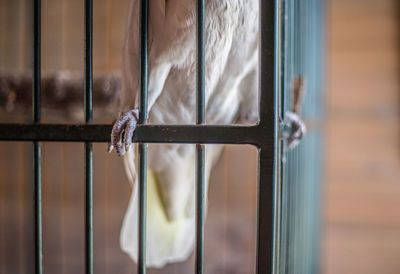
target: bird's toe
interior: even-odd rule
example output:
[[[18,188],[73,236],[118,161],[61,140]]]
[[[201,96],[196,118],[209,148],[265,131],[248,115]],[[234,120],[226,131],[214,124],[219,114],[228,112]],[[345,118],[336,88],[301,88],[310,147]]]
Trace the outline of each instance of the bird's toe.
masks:
[[[113,128],[111,134],[111,143],[109,147],[109,153],[115,148],[116,152],[120,156],[124,155],[129,148],[132,143],[132,139],[134,131],[136,127],[138,119],[138,109],[134,109],[124,112],[120,113],[119,117],[115,123],[114,122]]]
[[[306,134],[307,130],[306,126],[304,122],[298,114],[293,112],[288,111],[285,115],[285,122],[290,125],[290,133],[287,139],[288,141],[288,145],[289,149],[291,149],[297,146],[302,138]]]

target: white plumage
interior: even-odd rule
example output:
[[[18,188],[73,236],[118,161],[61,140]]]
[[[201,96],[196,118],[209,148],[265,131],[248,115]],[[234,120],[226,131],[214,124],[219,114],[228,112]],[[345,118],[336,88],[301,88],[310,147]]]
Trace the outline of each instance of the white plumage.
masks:
[[[205,50],[206,110],[206,124],[214,124],[255,123],[258,116],[258,37],[259,33],[258,0],[206,0]],[[196,58],[196,13],[194,0],[150,0],[149,29],[149,88],[148,92],[149,124],[195,124]],[[189,257],[193,249],[195,241],[195,150],[193,145],[150,145],[148,153],[149,176],[148,183],[147,265],[153,267],[161,267],[170,262],[182,261]],[[139,61],[139,0],[131,0],[125,38],[122,95],[123,114],[113,129],[113,145],[119,153],[123,153],[124,147],[120,139],[123,130],[129,131],[136,122],[128,126],[130,120],[135,119],[134,115],[128,115],[133,109],[138,107]],[[121,246],[136,262],[137,258],[137,218],[138,214],[136,164],[135,150],[131,149],[124,155],[124,161],[128,175],[133,185],[133,192],[121,232]],[[208,180],[211,170],[221,151],[221,146],[207,145],[206,150],[206,180]]]

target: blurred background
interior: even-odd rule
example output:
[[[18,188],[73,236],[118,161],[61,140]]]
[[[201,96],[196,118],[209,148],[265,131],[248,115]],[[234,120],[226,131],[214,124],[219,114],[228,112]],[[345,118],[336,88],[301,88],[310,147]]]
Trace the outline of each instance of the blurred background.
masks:
[[[324,180],[322,187],[322,227],[320,251],[320,272],[336,274],[376,273],[391,274],[400,273],[400,97],[399,50],[400,4],[398,0],[327,0],[326,5],[326,48]],[[206,273],[254,273],[255,251],[257,150],[247,146],[228,146],[212,174],[206,234]],[[84,246],[83,231],[84,227],[83,144],[44,143],[43,148],[43,198],[44,266],[48,273],[83,273]],[[45,80],[43,94],[44,106],[43,121],[49,123],[78,123],[83,121],[83,99],[81,90],[81,77],[83,70],[83,0],[42,0],[42,67]],[[32,157],[31,144],[9,142],[0,144],[0,273],[29,273],[33,265]],[[30,73],[31,63],[31,0],[0,0],[0,122],[14,122],[27,123],[31,121]],[[94,149],[94,175],[95,273],[133,273],[137,267],[119,248],[119,231],[130,193],[130,187],[120,160],[114,155],[106,154],[106,144],[95,144]],[[117,114],[121,54],[128,0],[96,0],[94,7],[94,29],[95,123],[111,123]],[[189,273],[193,268],[194,261],[192,257],[187,263],[168,266],[164,273]],[[2,78],[13,83],[12,89],[2,89]],[[162,273],[152,269],[151,273]]]
[[[400,2],[396,0],[330,0],[328,9],[327,50],[327,74],[325,152],[326,164],[324,190],[324,225],[321,266],[324,273],[400,273],[400,130],[399,42]]]

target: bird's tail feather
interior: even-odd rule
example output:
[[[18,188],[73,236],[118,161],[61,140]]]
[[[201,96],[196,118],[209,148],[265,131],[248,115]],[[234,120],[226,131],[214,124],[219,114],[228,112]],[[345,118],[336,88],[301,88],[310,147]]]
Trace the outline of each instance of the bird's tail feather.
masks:
[[[149,267],[155,267],[160,268],[168,263],[185,261],[191,255],[195,242],[195,216],[185,216],[173,221],[168,220],[163,205],[157,186],[157,177],[155,172],[148,168],[147,183],[147,232],[146,265]],[[124,158],[125,166],[127,167],[129,179],[133,182],[133,189],[128,208],[125,215],[122,227],[120,238],[121,247],[136,263],[138,256],[138,187],[135,164],[135,150],[131,150]]]

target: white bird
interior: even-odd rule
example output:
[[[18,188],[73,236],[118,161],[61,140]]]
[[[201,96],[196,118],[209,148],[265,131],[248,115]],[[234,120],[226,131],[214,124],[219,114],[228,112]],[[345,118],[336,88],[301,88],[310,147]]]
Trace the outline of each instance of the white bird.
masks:
[[[232,124],[255,123],[258,118],[258,66],[259,44],[259,0],[206,0],[205,47],[205,100],[207,124]],[[196,88],[196,11],[195,0],[151,0],[149,8],[149,71],[148,94],[149,124],[195,124]],[[167,263],[179,262],[188,258],[192,252],[195,242],[195,149],[193,145],[166,144],[162,145],[150,145],[148,152],[148,198],[147,237],[147,267],[162,267]],[[140,5],[139,0],[131,0],[126,32],[123,61],[122,90],[122,113],[113,128],[111,142],[117,153],[124,156],[124,162],[128,176],[133,185],[133,190],[129,206],[124,219],[120,240],[122,249],[136,261],[138,256],[138,195],[135,148],[129,150],[138,115],[139,61],[139,19]],[[207,145],[206,150],[205,173],[207,183],[211,171],[222,150],[220,146]],[[122,141],[123,131],[125,136]]]

